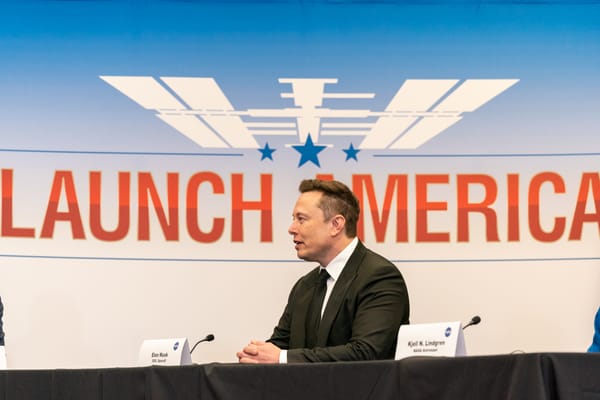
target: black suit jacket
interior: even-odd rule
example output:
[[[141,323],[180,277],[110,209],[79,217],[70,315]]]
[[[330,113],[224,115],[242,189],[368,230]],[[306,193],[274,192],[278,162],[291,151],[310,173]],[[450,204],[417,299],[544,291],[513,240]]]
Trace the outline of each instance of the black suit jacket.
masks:
[[[307,312],[318,277],[318,267],[299,279],[291,290],[284,312],[269,341],[281,348],[288,350],[288,362],[314,362],[394,359],[398,331],[401,324],[409,324],[409,300],[406,286],[403,278],[396,266],[386,259],[368,249],[360,241],[334,286],[325,308],[317,335],[317,346],[310,349],[305,347],[305,325]]]
[[[3,305],[0,297],[0,346],[4,346],[4,336],[2,320],[3,314]]]

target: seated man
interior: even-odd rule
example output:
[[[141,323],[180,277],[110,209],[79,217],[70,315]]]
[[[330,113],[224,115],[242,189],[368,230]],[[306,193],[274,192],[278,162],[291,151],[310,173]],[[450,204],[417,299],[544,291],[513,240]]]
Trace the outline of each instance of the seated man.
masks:
[[[409,299],[404,279],[396,266],[385,258],[366,248],[357,237],[357,224],[360,208],[357,198],[348,187],[339,181],[303,180],[299,188],[300,194],[292,214],[292,222],[288,230],[299,258],[320,264],[296,282],[290,293],[287,305],[270,339],[266,342],[253,340],[236,355],[241,363],[279,363],[348,361],[394,359],[398,331],[401,324],[409,324]]]
[[[600,307],[596,313],[594,325],[595,331],[592,343],[588,350],[588,352],[600,352]]]
[[[4,336],[2,320],[3,314],[3,305],[0,297],[0,346],[4,346]]]

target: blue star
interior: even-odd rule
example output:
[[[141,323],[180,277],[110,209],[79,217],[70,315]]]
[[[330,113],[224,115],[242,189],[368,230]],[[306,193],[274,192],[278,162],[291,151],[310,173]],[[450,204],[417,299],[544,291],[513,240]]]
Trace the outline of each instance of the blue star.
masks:
[[[268,143],[266,143],[263,149],[258,149],[258,151],[262,153],[261,160],[262,161],[268,158],[268,159],[273,160],[272,154],[277,150],[275,149],[270,148]]]
[[[320,145],[314,145],[310,133],[304,145],[294,145],[292,146],[295,150],[301,154],[301,158],[298,167],[300,167],[309,161],[320,167],[320,164],[317,155],[326,148],[326,146]]]
[[[346,154],[346,160],[344,161],[348,161],[349,159],[353,159],[357,161],[357,153],[361,151],[360,149],[356,149],[354,148],[352,143],[351,143],[348,149],[343,149],[343,153],[344,151]]]

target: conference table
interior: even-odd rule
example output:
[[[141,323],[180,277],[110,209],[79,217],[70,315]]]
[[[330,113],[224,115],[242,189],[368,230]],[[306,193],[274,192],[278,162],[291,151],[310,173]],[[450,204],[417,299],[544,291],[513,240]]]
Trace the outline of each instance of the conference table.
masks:
[[[300,399],[304,400],[337,399],[503,399],[578,399],[587,400],[600,399],[600,354],[582,353],[532,353],[449,358],[443,357],[413,357],[401,360],[307,364],[271,365],[248,365],[217,363],[197,364],[185,366],[156,366],[124,368],[31,370],[6,370],[0,372],[0,400],[25,400],[29,399],[68,400],[105,399],[109,400],[218,399],[224,400],[243,399]]]

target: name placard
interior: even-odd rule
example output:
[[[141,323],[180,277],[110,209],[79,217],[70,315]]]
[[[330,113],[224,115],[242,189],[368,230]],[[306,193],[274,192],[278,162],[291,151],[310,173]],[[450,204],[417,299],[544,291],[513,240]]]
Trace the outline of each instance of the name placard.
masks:
[[[462,326],[460,322],[443,322],[439,323],[415,324],[401,326],[399,331],[395,359],[397,360],[408,357],[415,356],[445,356],[450,357],[466,355],[466,350]]]
[[[2,370],[7,368],[6,357],[5,348],[4,346],[0,346],[0,370]]]
[[[184,365],[188,365],[192,363],[190,353],[189,344],[186,338],[171,338],[167,339],[154,339],[144,340],[140,348],[138,366],[158,365],[171,366]]]

